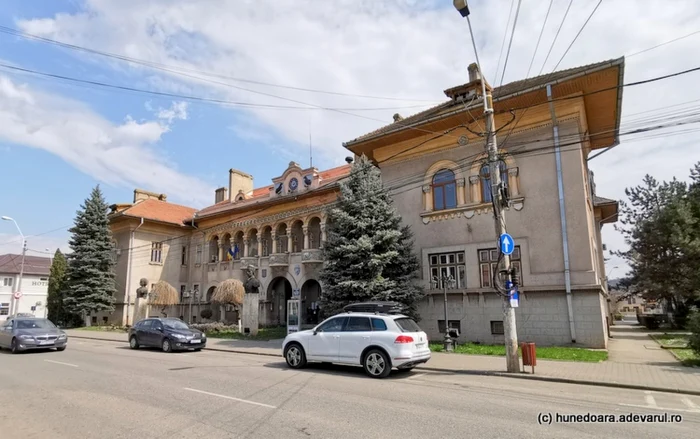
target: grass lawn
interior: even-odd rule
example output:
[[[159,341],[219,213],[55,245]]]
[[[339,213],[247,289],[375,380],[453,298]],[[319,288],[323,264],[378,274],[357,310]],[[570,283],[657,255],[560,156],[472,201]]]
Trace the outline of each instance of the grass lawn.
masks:
[[[73,328],[75,329],[85,331],[92,331],[113,332],[126,332],[129,330],[128,329],[124,327],[114,326],[88,326],[90,327],[85,327]]]
[[[601,351],[570,347],[536,347],[536,355],[538,359],[584,362],[598,362],[607,360],[608,356],[607,351]],[[458,345],[455,349],[455,353],[471,355],[482,355],[505,356],[505,345],[480,345],[469,343]],[[444,352],[443,345],[439,343],[431,343],[430,348],[432,352]]]
[[[287,327],[274,327],[272,328],[265,328],[259,329],[258,334],[254,336],[243,334],[235,330],[215,331],[207,331],[206,334],[208,338],[227,339],[251,340],[266,341],[285,338],[287,334]]]
[[[700,356],[687,347],[688,343],[689,333],[664,333],[662,334],[651,334],[651,337],[659,344],[663,347],[669,349],[672,354],[685,366],[695,366],[700,367]]]

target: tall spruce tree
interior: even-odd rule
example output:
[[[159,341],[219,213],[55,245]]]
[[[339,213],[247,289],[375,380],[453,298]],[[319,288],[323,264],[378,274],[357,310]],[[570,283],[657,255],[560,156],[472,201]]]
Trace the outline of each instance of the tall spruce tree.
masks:
[[[54,255],[50,271],[47,301],[48,318],[55,323],[65,325],[67,322],[67,317],[63,307],[63,296],[66,290],[67,280],[67,259],[58,248]]]
[[[108,222],[108,206],[105,201],[98,184],[92,191],[90,196],[81,207],[76,216],[74,225],[70,230],[72,236],[69,242],[72,253],[68,255],[68,283],[63,302],[64,308],[68,312],[81,315],[84,319],[92,312],[106,311],[110,312],[114,310],[114,296],[116,292],[114,266],[112,255],[111,231]]]
[[[341,192],[337,205],[329,211],[328,218],[331,225],[324,248],[325,261],[319,277],[323,285],[321,301],[323,315],[329,316],[340,312],[345,305],[357,302],[375,300],[395,301],[405,305],[408,314],[417,320],[416,302],[424,296],[422,288],[415,281],[420,263],[413,250],[413,236],[408,226],[403,226],[400,217],[393,207],[390,196],[382,184],[379,171],[364,155],[353,164],[349,177],[341,183]]]

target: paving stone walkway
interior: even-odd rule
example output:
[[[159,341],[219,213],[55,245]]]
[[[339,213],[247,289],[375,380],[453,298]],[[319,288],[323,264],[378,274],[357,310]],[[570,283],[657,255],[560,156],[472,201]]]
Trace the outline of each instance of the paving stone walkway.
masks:
[[[612,338],[609,343],[609,360],[601,363],[590,363],[544,360],[538,360],[534,375],[528,365],[522,373],[505,373],[505,357],[435,353],[427,364],[417,369],[427,372],[440,373],[457,373],[491,375],[517,378],[662,391],[700,395],[700,368],[684,367],[668,352],[660,348],[643,327],[623,324],[611,327]],[[281,340],[264,341],[226,340],[209,338],[207,345],[207,349],[240,353],[274,356],[281,358]],[[81,338],[127,342],[126,333],[76,330],[66,330],[70,338]]]

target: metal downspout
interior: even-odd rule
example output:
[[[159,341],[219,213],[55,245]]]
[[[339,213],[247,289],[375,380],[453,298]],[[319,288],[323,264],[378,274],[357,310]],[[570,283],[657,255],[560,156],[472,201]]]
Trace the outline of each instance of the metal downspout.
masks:
[[[565,207],[561,157],[559,134],[559,128],[555,113],[554,104],[552,100],[552,91],[551,84],[547,84],[546,88],[553,128],[553,133],[556,165],[560,215],[562,231],[562,241],[564,261],[564,269],[566,296],[571,338],[572,343],[576,343],[576,335],[573,311],[571,283],[567,225]]]
[[[125,288],[127,293],[125,294],[126,300],[126,325],[129,326],[130,324],[130,306],[131,296],[130,291],[131,273],[132,253],[134,238],[135,231],[139,229],[144,223],[144,218],[140,218],[140,224],[135,229],[131,231],[130,236],[128,252],[127,269],[127,279]]]

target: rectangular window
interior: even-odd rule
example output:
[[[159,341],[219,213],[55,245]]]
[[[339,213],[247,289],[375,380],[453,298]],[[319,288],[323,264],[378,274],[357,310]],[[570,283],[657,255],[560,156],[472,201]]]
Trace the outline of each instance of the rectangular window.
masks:
[[[464,252],[454,252],[450,253],[433,254],[429,255],[429,262],[431,281],[431,289],[435,289],[439,290],[443,288],[443,284],[447,289],[455,289],[466,288],[466,272]]]
[[[151,262],[156,263],[162,263],[162,249],[163,245],[162,242],[152,242],[151,257]]]
[[[461,321],[459,320],[449,320],[449,328],[458,330],[461,335]],[[438,320],[438,328],[439,332],[444,334],[445,332],[445,321],[444,319],[442,320]]]
[[[182,246],[181,255],[181,265],[185,266],[188,262],[188,257],[187,259],[188,253],[188,247],[186,246]]]
[[[503,321],[492,321],[490,322],[491,330],[491,334],[494,335],[502,335],[504,334],[504,330]]]
[[[10,287],[14,286],[13,285],[13,278],[4,278],[3,281],[3,286]]]
[[[183,302],[185,293],[186,291],[186,285],[181,285],[180,288],[180,302]]]
[[[398,318],[394,321],[402,332],[421,332],[421,330],[417,323],[413,320],[409,318]]]
[[[9,303],[0,303],[0,316],[5,316],[9,315]]]
[[[198,292],[199,290],[199,284],[194,284],[193,286],[193,290],[194,292]]]
[[[498,265],[499,251],[496,249],[479,249],[478,254],[480,277],[480,283],[482,288],[492,287],[494,274],[498,269]],[[523,278],[522,274],[521,251],[520,246],[516,246],[510,256],[511,264],[517,271],[518,282],[521,286]]]
[[[200,264],[202,263],[202,245],[197,245],[196,248],[196,252],[195,263],[199,265]]]
[[[385,331],[387,330],[387,326],[383,319],[377,318],[372,318],[371,320],[372,326],[372,330],[375,331]]]

